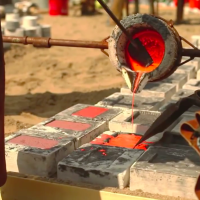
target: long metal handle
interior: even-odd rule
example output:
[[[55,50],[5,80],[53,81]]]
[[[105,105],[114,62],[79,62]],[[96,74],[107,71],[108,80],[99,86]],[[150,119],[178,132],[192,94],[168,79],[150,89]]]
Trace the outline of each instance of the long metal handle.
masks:
[[[127,31],[116,17],[108,7],[103,1],[104,0],[97,0],[108,14],[117,25],[122,31],[126,36],[134,47],[136,48],[138,47],[134,40],[132,38]]]
[[[200,49],[182,49],[182,56],[195,57],[200,57]]]
[[[17,43],[27,45],[27,44],[31,44],[36,47],[42,47],[49,48],[52,46],[61,46],[74,47],[91,48],[104,49],[108,49],[108,44],[105,40],[101,41],[88,41],[74,40],[56,39],[47,38],[41,37],[23,37],[7,36],[3,36],[3,42],[10,43]]]

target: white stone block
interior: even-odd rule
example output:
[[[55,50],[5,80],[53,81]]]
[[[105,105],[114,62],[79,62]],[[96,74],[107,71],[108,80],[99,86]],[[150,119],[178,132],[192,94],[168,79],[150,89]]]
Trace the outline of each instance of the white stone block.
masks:
[[[87,183],[95,185],[98,185],[106,187],[114,187],[123,188],[127,187],[129,183],[130,173],[130,168],[133,163],[141,156],[144,151],[143,150],[133,149],[119,148],[121,147],[105,146],[88,144],[81,147],[73,152],[61,161],[58,164],[57,172],[57,176],[59,180],[68,181],[75,183]]]
[[[197,200],[194,190],[196,183],[197,177],[199,177],[200,171],[200,166],[199,157],[197,153],[190,147],[180,146],[170,148],[164,147],[154,147],[152,146],[141,156],[137,162],[132,165],[130,172],[130,190],[140,190],[153,194],[157,194],[182,198],[187,198],[193,200]]]

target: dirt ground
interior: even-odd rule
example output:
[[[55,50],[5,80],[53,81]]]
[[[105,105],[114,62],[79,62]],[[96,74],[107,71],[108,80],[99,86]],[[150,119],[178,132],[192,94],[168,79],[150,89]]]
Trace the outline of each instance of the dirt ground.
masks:
[[[124,82],[120,74],[110,63],[108,58],[98,50],[91,49],[55,47],[48,49],[36,49],[31,46],[13,45],[11,49],[5,53],[6,71],[6,88],[5,111],[5,131],[7,135],[17,130],[37,123],[77,103],[84,103],[93,104],[101,100],[112,93],[117,92]],[[107,37],[111,32],[113,28],[107,25],[108,17],[103,11],[103,14],[94,16],[86,17],[73,16],[72,13],[67,17],[51,17],[47,15],[42,15],[39,24],[52,24],[52,38],[58,38],[88,40],[101,40]],[[182,36],[190,40],[191,35],[199,34],[200,30],[200,21],[199,14],[192,14],[184,16],[187,24],[175,26]],[[160,15],[167,19],[175,19],[175,10],[171,8],[161,8]],[[141,13],[149,12],[143,5]]]

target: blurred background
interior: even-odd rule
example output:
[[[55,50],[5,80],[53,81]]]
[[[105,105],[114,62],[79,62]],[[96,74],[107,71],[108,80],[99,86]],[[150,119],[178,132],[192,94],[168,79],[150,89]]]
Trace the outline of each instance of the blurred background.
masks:
[[[100,50],[63,47],[55,47],[48,49],[35,48],[30,45],[11,45],[5,43],[6,81],[5,124],[5,130],[7,135],[19,129],[31,126],[75,104],[80,103],[94,104],[111,94],[118,91],[125,83],[120,74],[110,63],[109,59]],[[96,0],[36,0],[28,1],[6,0],[0,0],[1,29],[3,35],[12,36],[18,36],[49,37],[60,39],[82,40],[94,40],[98,41],[102,40],[110,35],[115,25],[98,3]],[[200,34],[200,3],[198,0],[172,1],[168,0],[164,1],[142,0],[129,1],[125,0],[113,0],[109,1],[105,1],[119,19],[138,12],[156,14],[168,20],[174,20],[180,35],[191,41]]]

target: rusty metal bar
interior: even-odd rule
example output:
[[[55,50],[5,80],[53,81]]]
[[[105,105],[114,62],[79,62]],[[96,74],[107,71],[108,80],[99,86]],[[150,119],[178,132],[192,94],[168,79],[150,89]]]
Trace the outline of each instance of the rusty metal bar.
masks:
[[[176,23],[178,24],[182,23],[183,19],[184,5],[184,0],[179,0],[178,2],[176,16]]]
[[[194,57],[192,58],[196,57],[200,57],[200,50],[198,49],[182,49],[182,56],[183,56]]]
[[[0,36],[0,187],[4,185],[6,181],[7,177],[6,169],[5,154],[5,144],[4,127],[4,110],[5,92],[5,69],[4,54],[2,38],[2,36]],[[1,24],[0,27],[1,29]]]
[[[31,44],[36,47],[42,47],[49,48],[52,46],[59,46],[74,47],[89,48],[104,49],[108,49],[108,44],[105,40],[101,41],[91,41],[73,40],[59,39],[55,39],[40,37],[23,37],[7,36],[3,36],[3,42],[8,43],[14,43],[28,45],[26,44]]]
[[[126,15],[129,16],[129,0],[126,0]]]

